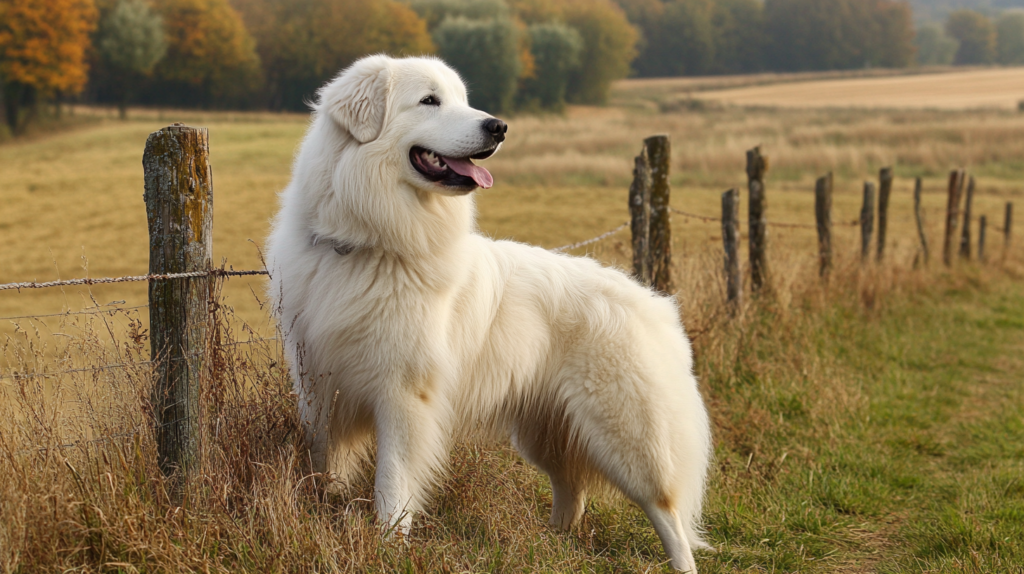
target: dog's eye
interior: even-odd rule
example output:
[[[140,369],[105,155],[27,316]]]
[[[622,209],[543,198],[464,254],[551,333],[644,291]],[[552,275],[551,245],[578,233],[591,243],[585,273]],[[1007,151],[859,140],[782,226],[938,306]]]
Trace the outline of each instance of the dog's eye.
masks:
[[[434,106],[440,106],[441,104],[440,100],[433,95],[429,95],[420,100],[419,104]]]

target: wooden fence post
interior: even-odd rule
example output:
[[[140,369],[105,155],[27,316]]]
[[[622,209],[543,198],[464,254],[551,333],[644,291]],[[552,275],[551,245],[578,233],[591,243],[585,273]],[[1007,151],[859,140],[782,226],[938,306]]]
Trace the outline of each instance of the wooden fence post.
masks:
[[[761,155],[760,148],[756,147],[747,152],[747,166],[749,201],[748,228],[749,253],[751,272],[751,287],[754,292],[760,291],[767,279],[768,271],[766,255],[767,229],[766,212],[766,199],[764,178],[768,168],[768,158]]]
[[[923,253],[923,260],[926,267],[928,265],[930,256],[927,239],[924,228],[924,218],[921,205],[921,198],[923,183],[920,177],[915,179],[914,196],[913,194],[914,205],[914,214],[919,238]]]
[[[728,302],[732,304],[734,309],[738,308],[742,293],[742,281],[740,272],[739,253],[740,232],[739,223],[739,190],[734,188],[727,191],[722,195],[722,225],[725,256],[725,271]]]
[[[964,206],[963,224],[960,242],[959,256],[964,259],[971,260],[971,223],[973,198],[975,187],[975,179],[971,175],[968,179],[966,196]]]
[[[1003,229],[1004,235],[1004,257],[1009,251],[1011,240],[1011,234],[1013,218],[1013,202],[1007,202],[1005,208],[1004,225]]]
[[[987,222],[987,217],[983,214],[980,218],[979,223],[978,249],[977,254],[978,259],[981,263],[985,261],[985,245]]]
[[[880,169],[879,180],[878,213],[878,225],[877,244],[876,261],[879,262],[883,261],[886,243],[887,233],[887,211],[894,178],[893,168],[888,167]]]
[[[631,223],[633,258],[633,269],[634,277],[642,284],[648,287],[651,283],[651,269],[649,265],[650,253],[649,247],[651,210],[650,206],[651,194],[651,174],[646,145],[635,159],[634,178],[629,191],[629,207],[631,215]]]
[[[863,192],[863,202],[860,217],[862,248],[861,253],[862,259],[862,263],[867,262],[870,252],[870,245],[874,224],[874,210],[875,186],[873,182],[865,182]]]
[[[825,277],[831,269],[833,259],[832,252],[832,222],[831,215],[832,207],[833,177],[831,171],[825,176],[820,178],[816,181],[815,192],[815,212],[819,251],[819,276]]]
[[[953,239],[956,232],[959,214],[959,205],[964,183],[965,173],[962,169],[952,171],[949,176],[947,195],[947,201],[946,222],[943,249],[943,261],[946,266],[952,265],[953,251]]]
[[[668,135],[657,135],[648,138],[644,141],[651,173],[650,220],[650,271],[653,285],[656,290],[663,293],[669,293],[673,290],[671,274],[671,224],[669,208],[670,194],[670,186],[669,182],[671,151],[670,141]]]
[[[198,463],[199,407],[199,385],[203,367],[209,317],[208,304],[213,280],[209,277],[153,281],[149,283],[151,358],[156,364],[156,380],[152,394],[159,464],[164,474],[175,481],[174,497],[181,497],[182,476]],[[213,195],[207,129],[174,124],[148,136],[143,159],[146,206],[150,239],[150,274],[167,274],[210,270],[212,249]]]

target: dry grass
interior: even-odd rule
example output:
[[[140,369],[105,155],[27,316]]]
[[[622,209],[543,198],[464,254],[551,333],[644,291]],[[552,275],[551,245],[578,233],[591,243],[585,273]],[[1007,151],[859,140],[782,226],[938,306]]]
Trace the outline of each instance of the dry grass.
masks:
[[[778,222],[811,222],[813,178],[831,169],[837,173],[837,219],[853,220],[859,208],[861,180],[873,177],[884,164],[896,166],[897,192],[892,209],[900,227],[891,234],[895,241],[911,241],[909,190],[912,176],[926,177],[926,208],[936,236],[946,170],[963,165],[979,177],[978,209],[994,222],[1001,219],[1001,203],[1024,196],[1018,181],[1024,174],[1024,116],[996,111],[951,112],[915,111],[688,109],[674,101],[659,101],[664,113],[641,107],[573,108],[565,117],[518,117],[510,119],[511,136],[503,152],[487,163],[496,176],[496,188],[478,194],[481,230],[489,234],[553,247],[593,236],[627,220],[625,201],[632,160],[645,136],[660,132],[672,134],[674,147],[673,206],[686,211],[712,215],[720,212],[719,195],[725,188],[744,185],[744,152],[758,143],[771,159],[769,218]],[[175,119],[210,127],[215,186],[214,256],[240,269],[259,266],[258,252],[276,207],[276,194],[288,181],[291,159],[306,125],[302,116],[138,112],[129,123],[99,117],[87,127],[39,137],[24,143],[0,145],[0,187],[5,206],[0,212],[0,232],[6,248],[0,252],[0,282],[55,279],[82,276],[112,276],[145,272],[148,254],[142,191],[141,153],[147,134]],[[94,304],[81,290],[69,289],[60,294],[53,290],[0,295],[0,317],[77,310]],[[249,289],[260,290],[260,281],[236,279],[226,287],[227,302],[248,322],[266,327],[265,315],[252,299]],[[124,300],[127,307],[146,303],[144,285],[121,284],[91,290],[99,304]],[[681,253],[719,238],[714,226],[683,225],[677,233]],[[779,232],[778,239],[812,248],[813,234]]]
[[[886,263],[860,268],[856,229],[836,227],[837,268],[827,285],[817,280],[813,229],[770,229],[772,289],[732,315],[722,302],[719,225],[674,215],[675,276],[683,318],[695,345],[698,375],[713,416],[718,455],[707,505],[708,532],[720,553],[699,556],[701,572],[1009,571],[1024,558],[1024,531],[1014,517],[1024,516],[1020,380],[1024,367],[1012,351],[1024,344],[1020,249],[1002,261],[999,236],[990,234],[991,266],[912,270],[918,247],[911,217],[910,179],[925,176],[928,232],[937,255],[946,169],[964,165],[980,178],[974,211],[999,224],[1004,201],[1023,197],[1024,117],[999,111],[948,112],[707,108],[673,95],[653,94],[612,109],[574,108],[564,117],[513,117],[507,148],[488,164],[499,185],[477,196],[483,232],[553,247],[595,235],[624,221],[630,160],[647,134],[669,132],[674,142],[673,207],[715,216],[724,188],[743,185],[743,151],[759,143],[771,158],[769,219],[781,222],[811,223],[813,178],[830,169],[838,173],[834,220],[847,223],[858,216],[861,182],[889,163],[897,167]],[[203,405],[202,466],[185,487],[187,504],[176,505],[157,469],[148,405],[150,377],[146,309],[111,310],[145,303],[145,285],[0,294],[0,316],[87,309],[88,314],[4,322],[0,355],[0,514],[0,572],[77,571],[501,572],[656,571],[664,556],[643,514],[621,500],[592,502],[580,529],[564,535],[544,527],[551,494],[546,480],[503,445],[462,444],[453,449],[450,476],[440,485],[428,514],[407,541],[381,538],[369,502],[372,461],[360,486],[343,498],[328,497],[310,473],[297,440],[294,405],[269,318],[249,289],[261,292],[260,280],[231,279],[224,285],[220,340],[254,342],[211,347]],[[1,147],[0,282],[78,276],[85,256],[92,276],[141,273],[147,258],[140,155],[146,135],[171,120],[198,120],[210,127],[216,198],[214,253],[239,269],[257,267],[260,244],[305,124],[301,117],[152,113],[125,123],[99,118],[87,127]],[[584,250],[608,264],[626,266],[629,256],[626,232]]]
[[[1015,110],[1024,96],[1024,68],[988,69],[875,77],[860,77],[833,79],[794,80],[789,82],[702,91],[698,94],[701,99],[739,105],[775,106],[794,108],[894,108],[962,110],[976,108],[989,108]]]

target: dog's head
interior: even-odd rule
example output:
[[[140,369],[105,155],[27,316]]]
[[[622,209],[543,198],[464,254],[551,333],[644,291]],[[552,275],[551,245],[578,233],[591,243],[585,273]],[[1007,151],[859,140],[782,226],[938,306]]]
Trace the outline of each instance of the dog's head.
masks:
[[[330,118],[360,145],[385,155],[400,167],[401,179],[416,189],[448,195],[462,195],[479,187],[488,188],[494,183],[489,171],[472,162],[492,156],[504,141],[507,125],[502,121],[469,106],[465,86],[455,71],[439,60],[432,58],[414,58],[396,59],[378,55],[359,60],[319,91],[318,113]]]

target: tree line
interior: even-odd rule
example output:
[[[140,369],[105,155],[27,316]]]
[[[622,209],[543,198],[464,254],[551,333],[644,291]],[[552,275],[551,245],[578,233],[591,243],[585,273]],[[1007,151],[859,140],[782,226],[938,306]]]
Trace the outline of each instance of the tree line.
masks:
[[[995,20],[966,9],[950,14],[944,26],[932,24],[915,31],[910,6],[905,0],[0,0],[0,90],[6,127],[17,134],[30,121],[42,102],[70,99],[118,105],[123,112],[129,104],[187,107],[305,110],[320,85],[363,54],[384,52],[395,55],[436,54],[454,66],[467,82],[472,104],[492,112],[559,110],[567,103],[598,104],[606,101],[612,81],[631,75],[648,77],[944,64],[1024,63],[1024,12],[1006,12]]]

